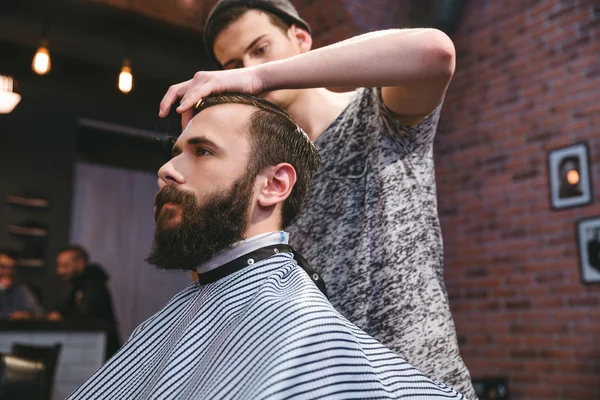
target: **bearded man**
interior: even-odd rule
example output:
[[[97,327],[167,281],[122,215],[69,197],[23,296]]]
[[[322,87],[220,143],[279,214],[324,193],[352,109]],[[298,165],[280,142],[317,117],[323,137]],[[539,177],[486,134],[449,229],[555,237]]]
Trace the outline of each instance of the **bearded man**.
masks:
[[[316,147],[285,111],[260,98],[241,94],[222,94],[205,97],[197,108],[199,112],[187,126],[173,147],[173,158],[159,170],[159,191],[155,199],[156,228],[153,246],[147,260],[158,268],[173,270],[197,270],[198,280],[177,295],[160,311],[139,326],[119,352],[71,395],[69,399],[331,399],[354,398],[419,399],[430,398],[459,399],[465,398],[452,389],[425,376],[339,314],[327,299],[319,275],[306,266],[288,245],[288,234],[283,230],[298,213],[321,159]]]

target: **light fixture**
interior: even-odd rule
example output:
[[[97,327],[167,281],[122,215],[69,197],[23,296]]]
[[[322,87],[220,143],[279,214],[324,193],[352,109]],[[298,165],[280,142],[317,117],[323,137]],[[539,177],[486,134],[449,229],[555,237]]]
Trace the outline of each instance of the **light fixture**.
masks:
[[[124,93],[128,93],[132,90],[133,86],[133,78],[130,63],[128,59],[125,59],[119,75],[118,88]]]
[[[580,181],[580,177],[579,173],[576,169],[572,169],[567,172],[567,180],[569,184],[573,185],[577,185]]]
[[[0,75],[0,114],[7,114],[11,112],[16,106],[20,102],[21,98],[20,94],[16,93],[15,89],[16,83],[12,77]]]
[[[46,40],[42,40],[42,41],[33,59],[32,65],[32,69],[39,75],[44,75],[48,73],[51,68],[51,64],[50,55],[48,49],[48,44]]]

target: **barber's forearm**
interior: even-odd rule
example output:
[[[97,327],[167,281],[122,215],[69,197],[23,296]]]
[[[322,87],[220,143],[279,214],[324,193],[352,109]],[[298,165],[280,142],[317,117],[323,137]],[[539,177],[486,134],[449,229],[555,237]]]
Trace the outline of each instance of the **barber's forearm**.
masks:
[[[454,66],[454,47],[451,41],[443,32],[433,29],[408,29],[372,32],[286,59],[257,66],[257,72],[263,81],[266,90],[314,88],[319,87],[371,87],[400,86],[430,79],[438,79],[452,74]]]

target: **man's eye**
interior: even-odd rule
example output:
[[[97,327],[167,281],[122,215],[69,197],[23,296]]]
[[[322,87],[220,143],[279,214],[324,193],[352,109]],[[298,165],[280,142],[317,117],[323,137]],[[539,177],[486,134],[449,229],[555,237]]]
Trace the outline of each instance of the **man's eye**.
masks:
[[[203,156],[212,154],[209,150],[202,148],[197,148],[196,151],[196,155],[199,156]]]

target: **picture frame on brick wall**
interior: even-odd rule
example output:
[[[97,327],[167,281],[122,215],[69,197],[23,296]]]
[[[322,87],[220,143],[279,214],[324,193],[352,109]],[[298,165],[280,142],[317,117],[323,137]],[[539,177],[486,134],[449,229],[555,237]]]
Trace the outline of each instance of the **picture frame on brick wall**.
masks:
[[[579,259],[582,279],[583,283],[600,283],[600,216],[588,218],[577,221],[576,228],[577,234]]]
[[[548,154],[549,184],[550,200],[552,209],[557,210],[581,206],[591,204],[593,200],[591,180],[590,180],[589,157],[588,147],[586,143],[578,143],[568,146],[550,150]]]

